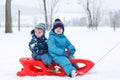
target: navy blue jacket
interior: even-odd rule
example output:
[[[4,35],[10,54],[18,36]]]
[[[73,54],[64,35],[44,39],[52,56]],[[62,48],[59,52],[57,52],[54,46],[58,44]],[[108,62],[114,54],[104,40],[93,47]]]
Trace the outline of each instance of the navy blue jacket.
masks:
[[[48,51],[47,39],[44,34],[42,37],[38,38],[35,36],[34,31],[33,29],[31,32],[31,34],[32,38],[30,42],[29,43],[29,48],[33,54],[34,53],[41,55],[49,52]]]

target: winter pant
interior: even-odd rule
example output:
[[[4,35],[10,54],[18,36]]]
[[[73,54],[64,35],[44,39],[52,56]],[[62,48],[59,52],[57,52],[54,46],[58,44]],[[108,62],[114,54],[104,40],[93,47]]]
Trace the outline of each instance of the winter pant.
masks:
[[[44,64],[48,66],[48,65],[52,63],[53,59],[52,61],[52,58],[48,53],[41,55],[34,53],[32,53],[32,58],[36,60],[42,60]]]
[[[72,66],[76,67],[74,68],[79,68],[78,64],[77,63],[73,63]],[[70,59],[68,60],[75,59],[75,57],[73,56],[71,56],[67,58]]]
[[[55,62],[61,66],[63,68],[67,75],[69,75],[73,69],[74,71],[75,69],[72,65],[67,57],[63,56],[54,56],[53,58],[54,62]]]
[[[72,66],[76,67],[74,68],[79,68],[79,67],[77,63],[73,63]]]

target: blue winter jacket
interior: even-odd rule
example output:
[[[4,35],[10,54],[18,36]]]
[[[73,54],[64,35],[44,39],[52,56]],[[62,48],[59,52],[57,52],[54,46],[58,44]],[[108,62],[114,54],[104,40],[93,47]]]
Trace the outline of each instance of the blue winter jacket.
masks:
[[[68,58],[68,56],[65,51],[67,49],[71,54],[72,56],[74,54],[75,50],[75,48],[67,38],[64,34],[65,33],[59,34],[57,34],[52,31],[49,33],[48,44],[48,48],[49,54],[53,57],[57,55],[57,56],[61,55],[59,56],[67,56]]]
[[[45,36],[43,35],[42,37],[38,38],[35,36],[34,31],[33,29],[31,32],[32,38],[30,42],[29,43],[29,48],[33,54],[34,53],[41,55],[43,54],[48,53],[48,49],[47,40]]]

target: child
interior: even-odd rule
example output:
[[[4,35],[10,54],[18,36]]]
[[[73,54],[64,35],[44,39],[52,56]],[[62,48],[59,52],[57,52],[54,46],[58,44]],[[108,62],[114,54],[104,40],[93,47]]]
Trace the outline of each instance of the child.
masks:
[[[61,66],[69,77],[75,77],[77,74],[76,69],[70,62],[68,58],[69,56],[67,55],[65,50],[67,49],[70,53],[70,56],[73,56],[75,52],[75,48],[71,43],[66,37],[64,34],[64,26],[60,19],[56,19],[54,24],[53,27],[53,28],[49,34],[48,43],[48,49],[49,53],[53,58],[54,61]],[[74,65],[77,67],[79,66]]]
[[[36,60],[42,60],[47,67],[48,67],[48,71],[51,72],[56,72],[55,69],[57,67],[53,66],[52,62],[52,58],[48,53],[48,49],[47,40],[45,36],[45,32],[46,28],[45,30],[45,24],[43,23],[38,24],[36,27],[34,27],[36,28],[31,31],[32,38],[30,42],[29,43],[29,49],[31,50],[32,54],[32,58]]]

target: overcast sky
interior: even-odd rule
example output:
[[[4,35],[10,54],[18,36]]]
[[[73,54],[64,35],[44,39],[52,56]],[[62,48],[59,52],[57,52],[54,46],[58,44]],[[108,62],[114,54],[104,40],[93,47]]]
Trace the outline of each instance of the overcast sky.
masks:
[[[22,5],[25,6],[38,7],[39,7],[38,1],[41,1],[39,0],[12,0],[12,4]],[[104,4],[105,7],[109,9],[120,9],[120,0],[99,0],[103,3],[101,4]],[[60,0],[63,1],[64,1],[67,3],[76,3],[74,2],[79,0],[65,0],[67,1],[64,0]],[[3,6],[6,0],[0,0],[0,6],[2,4]]]
[[[22,12],[21,7],[17,6],[18,7],[14,6],[14,10],[18,10],[17,9],[21,10],[23,18],[21,18],[22,20],[20,21],[23,21],[22,23],[27,23],[24,21],[29,21],[28,22],[29,23],[34,21],[32,20],[35,18],[39,19],[37,18],[39,18],[38,15],[41,17],[41,19],[43,18],[40,16],[44,16],[43,15],[39,15],[40,12],[38,11],[40,10],[39,4],[38,2],[43,0],[12,0],[12,5],[18,5],[22,6],[23,9],[25,6],[25,10],[23,10]],[[75,3],[78,3],[78,0],[60,0],[60,2],[57,9],[59,12],[63,12],[63,14],[57,14],[53,17],[55,18],[59,16],[59,18],[66,18],[66,17],[70,19],[72,17],[76,17],[76,15],[78,16],[77,14],[73,16],[73,13],[77,13],[82,12],[83,12],[82,10],[83,8],[79,5]],[[98,0],[101,2],[102,6],[103,9],[106,10],[110,10],[110,11],[114,9],[116,10],[120,10],[120,0]],[[0,13],[0,17],[2,17],[0,20],[1,24],[3,20],[3,24],[4,22],[5,10],[2,8],[4,7],[0,7]],[[13,13],[14,17],[13,15],[13,20],[16,21],[17,19],[17,11],[14,11]],[[1,5],[3,6],[5,5],[5,1],[7,0],[0,0],[0,5],[1,6]],[[84,16],[84,13],[83,14],[81,13],[81,15],[79,15],[79,18],[80,16]],[[68,12],[66,15],[65,12]],[[26,18],[24,15],[26,15],[27,14]],[[27,19],[30,18],[29,20]],[[32,9],[32,13],[31,11]],[[69,12],[69,16],[68,14]],[[16,18],[15,16],[16,14]],[[29,18],[28,16],[29,14]],[[42,20],[40,20],[42,21],[44,20]]]

